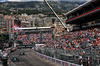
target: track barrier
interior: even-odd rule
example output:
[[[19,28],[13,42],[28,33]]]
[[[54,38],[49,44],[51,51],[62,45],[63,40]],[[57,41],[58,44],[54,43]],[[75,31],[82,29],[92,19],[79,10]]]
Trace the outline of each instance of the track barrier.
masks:
[[[88,66],[90,66],[90,58],[88,56]]]
[[[83,56],[79,56],[81,66],[83,66],[82,57]]]
[[[81,65],[80,65],[68,62],[54,58],[50,57],[46,55],[44,55],[34,51],[34,55],[35,54],[40,57],[46,60],[48,60],[55,63],[60,65],[63,66],[83,66]]]
[[[16,66],[9,58],[8,63],[8,65],[11,66]]]

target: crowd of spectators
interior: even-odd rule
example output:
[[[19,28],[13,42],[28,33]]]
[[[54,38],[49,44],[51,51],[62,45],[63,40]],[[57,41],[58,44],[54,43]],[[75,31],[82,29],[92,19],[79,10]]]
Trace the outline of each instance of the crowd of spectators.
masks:
[[[50,43],[47,44],[47,47],[55,48],[59,49],[63,49],[69,51],[79,50],[79,54],[81,55],[85,53],[85,49],[91,47],[89,48],[95,49],[95,48],[100,46],[100,28],[90,28],[92,29],[80,30],[81,31],[68,32],[62,35],[55,38],[55,40],[50,40]]]
[[[81,31],[67,32],[65,33],[60,36],[58,36],[53,39],[52,38],[52,34],[50,33],[42,33],[42,42],[46,42],[46,45],[45,46],[47,47],[59,49],[63,49],[69,51],[79,50],[79,54],[81,55],[81,54],[85,53],[85,48],[89,48],[89,47],[93,49],[95,49],[95,48],[100,46],[100,28],[90,28],[92,29],[80,30]],[[39,42],[40,42],[40,34],[29,34],[25,35],[18,35],[17,41],[18,40],[24,41],[23,42],[23,44],[31,44],[32,42],[36,42],[34,43]]]
[[[47,42],[52,39],[52,34],[50,33],[42,33],[42,42]]]
[[[17,40],[19,40],[23,42],[23,44],[27,44],[38,43],[41,41],[39,40],[42,39],[42,42],[47,42],[52,39],[52,34],[50,33],[42,33],[42,38],[41,38],[41,34],[39,33],[37,34],[30,34],[22,35],[18,35]]]
[[[17,40],[19,40],[23,42],[23,44],[31,44],[33,42],[39,42],[39,39],[40,35],[38,34],[28,34],[24,35],[18,35]]]

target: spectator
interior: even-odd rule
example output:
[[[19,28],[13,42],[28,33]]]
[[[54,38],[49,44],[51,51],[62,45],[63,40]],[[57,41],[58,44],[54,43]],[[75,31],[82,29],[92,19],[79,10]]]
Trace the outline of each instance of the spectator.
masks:
[[[79,55],[83,55],[83,53],[84,53],[82,48],[78,48],[79,50]]]

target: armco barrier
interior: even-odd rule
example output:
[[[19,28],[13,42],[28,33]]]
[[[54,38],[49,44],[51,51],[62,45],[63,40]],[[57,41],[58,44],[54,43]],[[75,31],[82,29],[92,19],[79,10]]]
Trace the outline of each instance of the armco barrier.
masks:
[[[8,63],[8,65],[11,66],[16,66],[9,58]]]
[[[80,65],[68,62],[54,58],[44,55],[34,51],[34,55],[35,54],[40,57],[46,60],[48,60],[55,63],[60,65],[63,66],[82,66]]]

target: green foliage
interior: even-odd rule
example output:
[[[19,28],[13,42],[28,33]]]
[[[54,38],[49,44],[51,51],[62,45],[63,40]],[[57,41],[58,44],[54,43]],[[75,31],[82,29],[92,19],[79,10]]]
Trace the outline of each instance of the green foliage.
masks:
[[[16,10],[16,11],[12,11],[14,12],[15,15],[17,10],[18,7],[19,9],[19,14],[23,13],[32,14],[36,14],[41,13],[45,14],[49,16],[53,16],[50,14],[49,14],[51,11],[47,5],[43,2],[40,2],[35,1],[31,2],[1,2],[0,5],[0,10],[4,10],[3,9],[6,11],[2,13],[5,14],[10,14],[11,13],[10,9],[15,10]],[[84,3],[77,2],[73,2],[63,1],[65,2],[61,1],[62,2],[56,1],[58,2],[53,1],[49,1],[49,3],[56,12],[56,13],[60,15],[60,14],[68,11],[72,9],[73,8],[77,7],[79,5]],[[21,7],[22,9],[23,10],[20,9]]]
[[[42,13],[40,11],[36,10],[21,10],[20,9],[19,14],[26,13],[29,15],[31,14],[35,14]],[[14,15],[16,13],[15,11]]]

